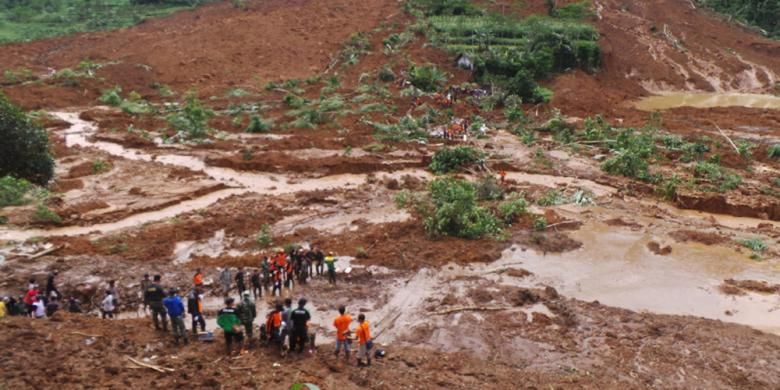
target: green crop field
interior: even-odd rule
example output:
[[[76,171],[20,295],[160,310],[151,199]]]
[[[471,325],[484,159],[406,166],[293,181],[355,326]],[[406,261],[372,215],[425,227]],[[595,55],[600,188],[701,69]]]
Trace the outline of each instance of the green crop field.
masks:
[[[149,18],[165,16],[177,11],[191,8],[206,2],[206,0],[45,0],[0,0],[0,44],[5,43],[34,40],[43,38],[80,32],[114,29],[131,26]]]

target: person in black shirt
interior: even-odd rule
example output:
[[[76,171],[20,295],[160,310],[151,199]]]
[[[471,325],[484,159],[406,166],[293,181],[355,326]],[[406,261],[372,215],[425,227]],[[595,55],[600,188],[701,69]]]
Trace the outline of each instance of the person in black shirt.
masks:
[[[262,293],[263,291],[262,287],[261,276],[259,270],[255,270],[250,277],[251,286],[253,295],[255,300],[259,297],[262,297]]]
[[[69,298],[68,305],[68,311],[71,313],[82,313],[79,300],[72,296]]]
[[[235,277],[235,279],[239,293],[239,296],[243,296],[243,292],[246,290],[245,279],[245,273],[243,269],[243,267],[239,267],[238,271]]]
[[[55,270],[48,275],[45,293],[47,299],[52,297],[52,292],[56,293],[56,298],[61,298],[60,293],[56,287],[55,279],[59,272]]]
[[[308,336],[308,322],[311,318],[309,311],[305,307],[307,300],[303,298],[301,298],[298,303],[298,308],[294,309],[290,314],[290,321],[292,324],[292,333],[290,341],[290,350],[293,351],[298,347],[298,353],[302,353]]]
[[[149,305],[152,311],[152,316],[155,329],[160,331],[160,320],[162,323],[162,330],[167,332],[167,313],[162,301],[165,297],[165,293],[163,288],[160,284],[161,276],[156,274],[153,279],[153,283],[149,285],[145,292],[145,301],[149,302]]]

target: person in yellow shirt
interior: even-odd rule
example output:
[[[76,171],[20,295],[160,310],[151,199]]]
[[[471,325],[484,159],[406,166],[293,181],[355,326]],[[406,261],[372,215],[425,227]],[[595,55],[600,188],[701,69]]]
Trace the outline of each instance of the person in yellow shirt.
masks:
[[[356,329],[356,335],[358,339],[359,346],[357,358],[358,360],[358,366],[362,366],[363,362],[362,358],[366,358],[366,365],[370,366],[371,364],[370,351],[373,343],[371,339],[369,323],[366,321],[364,313],[358,316],[358,325]]]
[[[9,298],[5,297],[1,300],[0,301],[0,319],[4,318],[6,315],[6,303],[8,299]]]
[[[333,324],[337,331],[337,335],[335,355],[337,356],[342,348],[344,349],[347,361],[349,360],[350,356],[351,339],[349,338],[350,332],[349,328],[352,321],[352,317],[345,313],[347,309],[343,305],[338,308],[340,315],[335,319]]]

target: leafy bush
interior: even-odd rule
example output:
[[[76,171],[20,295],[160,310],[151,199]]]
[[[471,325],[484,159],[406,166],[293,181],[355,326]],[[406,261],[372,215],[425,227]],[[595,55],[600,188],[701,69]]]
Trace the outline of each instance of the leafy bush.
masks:
[[[752,238],[750,239],[744,239],[739,241],[740,245],[749,249],[757,253],[763,253],[767,249],[767,245],[760,239],[756,238]]]
[[[209,133],[208,120],[215,115],[213,111],[203,106],[194,93],[188,93],[185,99],[185,103],[184,107],[181,111],[168,116],[167,120],[170,126],[179,133],[186,135],[191,139],[200,139],[205,137]]]
[[[344,64],[349,66],[357,64],[361,56],[367,54],[371,48],[370,42],[366,34],[361,32],[352,34],[349,39],[345,44],[340,54],[340,59]]]
[[[259,247],[263,248],[267,248],[273,245],[273,239],[270,226],[269,224],[263,224],[260,231],[256,237],[256,242]]]
[[[694,176],[698,178],[702,178],[712,183],[715,187],[705,187],[703,188],[721,192],[736,189],[741,184],[742,178],[738,175],[729,173],[720,166],[710,162],[698,162],[694,167]]]
[[[92,170],[93,174],[98,174],[106,171],[110,169],[110,164],[104,160],[100,159],[93,161],[92,166]]]
[[[376,131],[374,137],[379,141],[393,141],[398,142],[420,140],[426,140],[428,135],[424,130],[429,123],[424,117],[415,119],[405,115],[397,124],[387,124],[371,122],[366,122],[370,125],[374,127]]]
[[[33,183],[44,185],[52,178],[54,171],[54,161],[50,154],[48,138],[46,131],[34,122],[24,113],[7,99],[4,94],[0,93],[0,140],[0,177],[11,176],[25,179]]]
[[[302,97],[292,94],[288,94],[284,96],[283,101],[285,104],[291,108],[293,108],[297,109],[302,107],[306,105],[307,103],[306,99]]]
[[[269,132],[272,126],[270,122],[265,121],[258,115],[254,115],[250,118],[250,122],[246,130],[247,133],[264,133]]]
[[[393,71],[391,66],[385,65],[378,71],[378,75],[377,76],[380,81],[386,82],[390,82],[395,80],[396,79],[396,75]]]
[[[769,0],[697,0],[698,2],[719,12],[731,15],[738,19],[759,27],[764,30],[769,35],[780,39],[780,6],[780,2]]]
[[[495,200],[502,199],[504,195],[504,190],[499,184],[494,175],[484,175],[479,181],[476,185],[477,191],[477,195],[479,200]]]
[[[62,218],[58,214],[42,204],[39,204],[36,209],[35,213],[33,216],[33,221],[38,223],[53,224],[59,224],[62,222]]]
[[[509,195],[509,199],[499,204],[498,209],[499,214],[504,222],[508,224],[514,223],[519,217],[525,215],[527,212],[528,203],[523,197],[515,193]]]
[[[11,176],[7,176],[0,178],[0,208],[8,206],[16,206],[25,204],[29,201],[25,197],[30,190],[32,186],[29,182],[23,179],[18,179]]]
[[[553,189],[549,190],[541,197],[536,201],[537,205],[544,207],[553,206],[562,204],[567,203],[567,199],[561,191]]]
[[[429,167],[435,174],[442,174],[458,170],[462,167],[482,162],[485,154],[469,146],[459,146],[454,148],[446,147],[437,151],[434,155],[431,163]]]
[[[409,82],[415,87],[426,92],[434,92],[440,89],[446,82],[448,78],[445,72],[442,71],[434,65],[428,65],[422,66],[412,65],[409,70]]]
[[[478,206],[476,202],[476,190],[473,184],[467,181],[448,177],[432,181],[429,186],[430,195],[433,206],[432,212],[425,218],[424,223],[427,232],[434,236],[451,236],[474,239],[496,234],[500,232],[498,221],[487,208]]]
[[[407,2],[407,7],[411,9],[419,9],[425,16],[442,15],[475,15],[483,13],[477,7],[467,0],[411,0]]]
[[[111,106],[119,106],[123,101],[123,99],[120,94],[121,94],[122,90],[120,86],[115,87],[110,89],[104,90],[99,98],[100,102],[107,104]]]

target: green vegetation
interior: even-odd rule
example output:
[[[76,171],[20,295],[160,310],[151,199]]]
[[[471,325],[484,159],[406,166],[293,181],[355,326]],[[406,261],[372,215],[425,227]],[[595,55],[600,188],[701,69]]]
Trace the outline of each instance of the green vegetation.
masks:
[[[446,147],[437,151],[434,155],[431,163],[429,167],[435,174],[443,174],[455,171],[467,166],[480,163],[484,160],[484,153],[468,146],[459,146],[454,148]]]
[[[498,205],[498,213],[504,223],[509,224],[516,222],[518,218],[526,214],[528,203],[523,197],[515,193],[509,194],[509,199],[503,202]]]
[[[185,104],[182,110],[168,116],[167,120],[170,126],[179,134],[190,139],[201,139],[205,137],[210,130],[208,126],[208,120],[215,115],[213,111],[203,106],[194,93],[188,93],[185,99]]]
[[[109,163],[101,159],[92,162],[92,170],[93,174],[99,174],[109,170],[111,167]]]
[[[256,237],[256,242],[259,247],[263,248],[267,248],[273,245],[273,239],[270,226],[269,224],[263,224],[260,231]]]
[[[769,146],[767,150],[767,154],[769,158],[775,159],[780,158],[780,144],[774,144],[770,146]]]
[[[165,16],[177,11],[190,8],[206,1],[200,0],[71,0],[66,1],[46,0],[0,0],[0,44],[18,41],[26,41],[80,32],[121,28],[137,24],[148,18]]]
[[[270,131],[272,127],[272,122],[263,120],[259,115],[254,115],[250,118],[250,122],[246,130],[247,133],[266,133]]]
[[[774,0],[698,0],[696,1],[718,12],[729,15],[743,22],[759,27],[769,36],[780,39],[780,1]]]
[[[10,206],[17,206],[25,204],[29,201],[26,196],[32,187],[32,184],[23,179],[19,179],[9,176],[0,178],[0,208]]]
[[[403,116],[397,124],[386,124],[371,122],[366,122],[375,128],[374,138],[382,142],[387,141],[400,142],[422,140],[426,140],[428,135],[425,129],[431,123],[431,119],[427,116],[423,116],[418,118],[413,118],[409,116]]]
[[[412,65],[409,70],[409,82],[415,87],[425,92],[434,92],[439,90],[446,82],[448,78],[447,74],[442,71],[434,65],[428,65],[422,66]]]
[[[368,53],[371,49],[371,45],[367,35],[361,32],[352,34],[349,39],[345,44],[339,56],[340,61],[345,65],[349,66],[357,64],[362,56]]]
[[[9,176],[25,179],[33,183],[41,185],[47,184],[54,174],[54,161],[49,151],[48,135],[43,128],[36,124],[23,112],[9,101],[4,95],[0,92],[0,140],[0,177]]]
[[[476,198],[476,189],[473,184],[467,181],[453,178],[443,178],[432,181],[429,186],[430,198],[432,205],[430,212],[424,219],[425,230],[433,236],[452,236],[473,239],[500,233],[499,222],[489,209],[477,205]]]
[[[37,223],[52,224],[59,224],[62,222],[62,218],[58,214],[42,204],[39,204],[36,208],[36,210],[33,216],[33,221]]]
[[[711,162],[698,162],[694,167],[694,175],[700,184],[701,190],[723,192],[735,189],[741,184],[742,179],[739,175],[730,173],[719,165]]]
[[[486,15],[469,2],[446,0],[410,0],[408,8],[414,13],[423,18],[420,25],[434,44],[452,53],[468,59],[473,67],[477,81],[484,85],[490,84],[499,89],[498,94],[517,95],[530,104],[550,100],[551,91],[540,88],[536,80],[549,78],[553,74],[579,68],[588,71],[596,71],[601,63],[597,29],[579,19],[588,15],[586,3],[576,3],[556,11],[557,18],[533,16],[520,21],[499,15]]]

